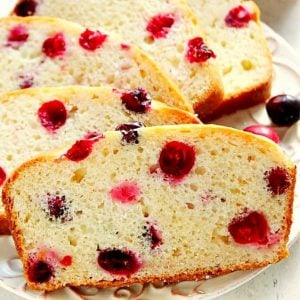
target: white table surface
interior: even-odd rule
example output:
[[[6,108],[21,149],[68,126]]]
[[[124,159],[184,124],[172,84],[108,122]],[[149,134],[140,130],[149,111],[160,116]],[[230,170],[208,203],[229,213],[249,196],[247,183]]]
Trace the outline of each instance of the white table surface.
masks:
[[[251,281],[232,292],[218,298],[218,300],[295,300],[300,299],[300,240],[291,248],[291,253],[289,258],[277,264],[272,266]],[[300,0],[256,0],[262,11],[262,19],[289,42],[293,46],[300,58]],[[0,288],[0,300],[18,300],[23,299]],[[0,15],[1,13],[1,7],[4,0],[0,0]]]

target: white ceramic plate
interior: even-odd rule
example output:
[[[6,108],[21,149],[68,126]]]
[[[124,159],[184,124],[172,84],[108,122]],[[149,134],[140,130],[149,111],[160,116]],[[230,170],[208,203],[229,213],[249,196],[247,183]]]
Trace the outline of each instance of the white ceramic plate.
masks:
[[[155,299],[172,300],[182,299],[197,300],[206,300],[215,298],[224,294],[236,288],[252,279],[265,269],[260,269],[252,271],[237,272],[216,278],[197,282],[183,282],[175,284],[162,284],[162,283],[142,285],[137,284],[129,288],[98,289],[96,288],[66,288],[52,293],[36,292],[29,290],[22,275],[22,267],[10,236],[0,237],[0,286],[26,299],[73,300],[82,299],[93,300],[130,299],[151,300]],[[273,95],[284,93],[300,96],[300,68],[297,64],[297,57],[289,45],[279,36],[265,25],[264,29],[273,54],[274,75],[273,86]],[[216,123],[241,129],[249,125],[258,124],[271,125],[266,113],[264,105],[260,105],[250,109],[242,111],[218,120]],[[289,128],[276,128],[281,138],[281,146],[298,166],[298,171],[300,167],[300,124],[299,123]],[[289,244],[290,246],[295,241],[300,234],[300,179],[298,174],[297,186],[296,191],[298,190],[294,205],[294,221],[292,226]],[[14,1],[7,1],[2,4],[1,16],[7,14]]]

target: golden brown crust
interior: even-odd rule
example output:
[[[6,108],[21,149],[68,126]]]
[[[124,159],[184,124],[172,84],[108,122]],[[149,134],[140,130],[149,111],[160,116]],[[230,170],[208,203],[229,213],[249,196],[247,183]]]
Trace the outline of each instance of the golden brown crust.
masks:
[[[0,235],[9,235],[10,233],[9,227],[9,223],[7,218],[5,214],[4,213],[0,213]]]
[[[202,116],[201,120],[206,123],[216,119],[224,115],[229,114],[241,109],[245,109],[261,103],[265,103],[270,96],[271,92],[271,77],[269,80],[250,90],[231,97],[221,102],[219,106],[214,107],[209,114]]]

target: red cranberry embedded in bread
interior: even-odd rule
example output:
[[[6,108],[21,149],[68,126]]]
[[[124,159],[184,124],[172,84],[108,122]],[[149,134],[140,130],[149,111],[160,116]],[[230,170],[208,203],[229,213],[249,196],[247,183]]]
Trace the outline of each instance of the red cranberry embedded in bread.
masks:
[[[244,131],[252,133],[258,135],[263,136],[269,139],[278,144],[280,140],[279,136],[278,135],[275,130],[270,127],[261,125],[253,125],[245,128]]]
[[[34,79],[33,76],[27,75],[20,75],[19,78],[21,79],[21,83],[19,85],[20,89],[26,89],[32,87],[34,83]]]
[[[21,25],[17,25],[11,29],[10,30],[7,40],[7,46],[10,46],[14,48],[18,48],[19,47],[26,42],[29,36],[29,34],[27,28]]]
[[[99,266],[106,271],[113,275],[129,276],[137,272],[141,268],[142,264],[137,257],[133,252],[129,250],[111,249],[107,249],[103,250],[99,250],[98,261]]]
[[[279,95],[275,96],[268,100],[266,107],[267,112],[273,123],[280,126],[290,126],[300,120],[300,99],[290,95]]]
[[[160,14],[151,18],[147,25],[146,30],[150,33],[153,38],[165,38],[169,32],[170,28],[174,25],[175,19],[174,15],[170,14]]]
[[[24,17],[29,16],[30,16],[34,15],[36,10],[37,4],[38,3],[34,0],[21,0],[16,6],[14,10],[14,13],[18,16]]]
[[[187,48],[186,55],[187,60],[191,63],[202,63],[206,61],[211,58],[216,58],[216,56],[214,52],[208,48],[204,41],[201,37],[197,37],[190,40],[189,40]]]
[[[176,179],[180,179],[187,175],[191,170],[194,165],[196,156],[195,151],[193,147],[187,144],[181,142],[175,141],[171,141],[164,146],[160,154],[159,160],[159,164],[160,168],[164,174],[172,178]]]
[[[133,122],[131,123],[126,123],[118,125],[115,130],[120,131],[121,131],[122,135],[122,142],[128,143],[131,144],[137,144],[139,143],[138,139],[139,135],[137,129],[141,127],[144,127],[144,124],[140,122]]]
[[[80,141],[76,141],[74,145],[69,149],[65,155],[66,157],[67,158],[72,161],[77,162],[81,161],[85,159],[91,154],[94,142],[95,141],[89,140],[78,140]]]
[[[0,166],[0,186],[3,184],[6,178],[6,174],[3,168]]]
[[[66,50],[66,43],[64,37],[62,33],[58,33],[53,36],[46,39],[43,44],[42,47],[42,52],[47,56],[51,58],[54,58],[60,56],[64,54]]]
[[[265,176],[264,178],[267,184],[267,188],[273,195],[273,196],[277,195],[281,195],[285,193],[285,191],[289,188],[290,184],[290,177],[288,173],[285,169],[278,167],[265,172]]]
[[[159,231],[156,225],[147,223],[149,224],[143,228],[146,229],[146,233],[145,231],[142,236],[148,239],[149,241],[151,246],[151,250],[153,250],[157,248],[163,244],[161,233]]]
[[[120,44],[121,49],[127,51],[131,48],[130,47],[128,44],[121,43],[123,44]]]
[[[115,186],[111,189],[110,194],[113,200],[126,204],[126,203],[131,204],[137,201],[140,196],[141,193],[140,188],[137,183],[133,182],[126,181],[122,183]]]
[[[80,35],[79,40],[79,42],[80,46],[87,50],[91,51],[95,51],[97,49],[101,47],[107,38],[107,35],[102,33],[99,31],[94,31],[87,29]]]
[[[230,10],[225,18],[225,22],[228,27],[241,28],[246,27],[251,20],[253,19],[253,15],[245,8],[242,6],[238,6]]]
[[[121,98],[122,102],[128,110],[139,113],[144,113],[150,110],[151,104],[151,98],[150,96],[145,89],[141,88],[137,88],[137,89],[129,91],[122,93]]]
[[[68,267],[72,265],[73,260],[72,256],[68,255],[66,256],[65,256],[61,259],[59,263],[64,267]]]
[[[53,100],[42,104],[38,111],[38,116],[41,123],[43,127],[45,127],[48,131],[53,132],[55,131],[65,124],[67,117],[67,111],[65,107],[64,103],[58,100]]]
[[[265,245],[267,245],[269,241],[270,229],[267,221],[265,217],[262,213],[254,211],[247,214],[244,214],[232,220],[228,227],[228,230],[235,242],[241,244]]]
[[[54,275],[54,270],[52,266],[48,263],[44,261],[40,260],[36,260],[38,261],[31,261],[28,267],[28,278],[31,282],[40,283],[45,283],[49,281]]]

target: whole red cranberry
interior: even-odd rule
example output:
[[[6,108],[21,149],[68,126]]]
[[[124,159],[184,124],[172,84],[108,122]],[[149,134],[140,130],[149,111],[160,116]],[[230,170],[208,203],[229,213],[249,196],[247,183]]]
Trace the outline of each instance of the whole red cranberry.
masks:
[[[79,40],[79,42],[80,46],[87,50],[91,51],[95,51],[97,49],[101,47],[106,40],[107,39],[107,35],[102,33],[99,31],[92,31],[88,29],[87,29],[80,35]]]
[[[287,189],[289,188],[290,184],[290,177],[288,173],[285,169],[280,167],[277,167],[265,172],[264,177],[265,180],[267,184],[267,188],[274,196],[276,195],[280,195],[284,194]]]
[[[170,29],[173,25],[175,21],[175,18],[173,14],[160,14],[151,18],[147,25],[146,30],[150,33],[153,38],[165,38],[169,32]]]
[[[42,52],[47,56],[51,58],[55,58],[56,57],[61,56],[65,53],[66,49],[66,43],[64,37],[62,33],[58,33],[53,36],[46,39],[44,42],[42,46]]]
[[[52,100],[42,104],[38,111],[38,116],[41,123],[43,127],[45,127],[47,130],[52,132],[55,131],[65,124],[65,123],[67,119],[67,111],[65,107],[64,103],[59,100]]]
[[[275,130],[270,127],[261,125],[253,125],[245,128],[244,131],[245,131],[258,135],[263,136],[269,139],[278,144],[280,140],[279,136],[278,135]]]
[[[243,244],[248,244],[267,245],[269,241],[270,228],[267,221],[265,217],[262,213],[255,211],[236,217],[232,221],[228,226],[228,230],[231,235],[236,243]]]
[[[151,104],[151,98],[150,96],[145,89],[141,88],[137,88],[137,89],[129,91],[122,93],[121,98],[122,102],[127,109],[134,112],[139,113],[144,113],[150,110]]]
[[[225,22],[228,27],[241,28],[246,27],[251,20],[253,19],[253,15],[245,8],[242,6],[237,6],[229,11],[229,12],[225,18]]]
[[[205,62],[209,59],[212,58],[216,58],[216,56],[214,52],[208,48],[206,44],[204,42],[203,38],[199,37],[198,37],[191,39],[188,43],[186,55],[187,60],[191,63],[201,63]]]
[[[45,283],[49,281],[54,275],[54,270],[53,268],[48,262],[40,260],[38,260],[30,263],[28,267],[28,278],[31,282],[38,283]]]
[[[185,143],[177,141],[171,141],[166,144],[163,148],[160,154],[159,160],[159,164],[160,168],[164,174],[173,178],[179,179],[187,175],[190,171],[194,165],[196,157],[195,151],[193,147]]]
[[[16,6],[14,10],[14,13],[18,16],[25,17],[34,15],[36,11],[37,3],[35,0],[21,0]]]

